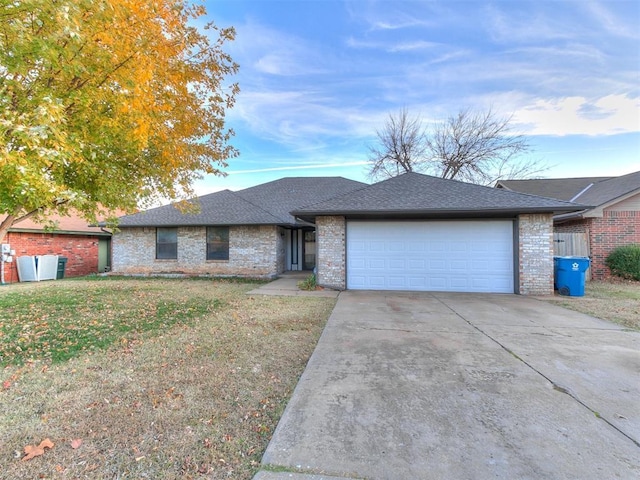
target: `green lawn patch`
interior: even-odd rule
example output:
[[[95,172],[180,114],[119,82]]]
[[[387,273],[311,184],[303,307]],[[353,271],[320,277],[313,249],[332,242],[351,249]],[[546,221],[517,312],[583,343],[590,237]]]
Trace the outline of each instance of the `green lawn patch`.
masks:
[[[107,348],[115,342],[127,340],[142,332],[163,330],[179,323],[186,323],[220,307],[220,300],[213,297],[185,297],[178,291],[168,298],[165,290],[151,281],[142,283],[111,281],[85,282],[83,288],[77,288],[77,283],[65,282],[37,285],[41,288],[20,289],[0,295],[0,365],[21,364],[29,360],[48,360],[55,363],[72,358],[87,350]]]

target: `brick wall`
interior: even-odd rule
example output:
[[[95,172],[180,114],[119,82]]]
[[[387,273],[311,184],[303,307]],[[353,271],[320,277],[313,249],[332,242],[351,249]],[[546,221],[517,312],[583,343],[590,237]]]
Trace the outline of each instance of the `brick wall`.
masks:
[[[337,289],[346,289],[346,224],[344,216],[323,216],[316,218],[317,260],[317,282],[319,285]]]
[[[604,210],[602,218],[591,218],[590,236],[592,271],[592,278],[597,279],[602,279],[610,276],[610,272],[605,263],[606,258],[616,247],[634,243],[640,244],[640,211],[610,211]]]
[[[589,232],[590,230],[591,219],[582,219],[554,225],[554,231],[560,233],[582,233]]]
[[[63,256],[67,258],[65,277],[82,276],[98,272],[98,237],[94,235],[76,235],[52,233],[22,232],[9,232],[2,242],[11,244],[11,250],[16,250],[16,256],[55,255]],[[10,283],[18,281],[17,267],[15,261],[11,263],[5,263],[5,282]]]
[[[518,221],[519,293],[523,295],[548,295],[553,294],[553,229],[552,214],[523,214],[518,217]]]
[[[616,247],[634,243],[640,244],[640,211],[624,211],[604,210],[602,217],[592,217],[554,225],[554,231],[562,233],[576,233],[589,232],[591,267],[591,278],[596,279],[604,279],[611,275],[605,264],[606,258]]]
[[[156,228],[123,228],[112,237],[112,269],[113,273],[145,274],[177,273],[191,275],[221,275],[255,277],[273,277],[284,270],[284,242],[281,228],[274,226],[231,226],[229,232],[229,261],[206,260],[206,227],[178,227],[178,256],[177,260],[155,259]]]

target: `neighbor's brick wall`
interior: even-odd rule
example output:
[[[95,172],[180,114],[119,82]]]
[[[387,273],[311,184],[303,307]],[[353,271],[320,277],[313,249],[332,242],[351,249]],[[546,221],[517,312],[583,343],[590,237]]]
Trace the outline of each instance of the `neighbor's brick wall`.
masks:
[[[337,289],[346,289],[346,222],[344,216],[322,216],[316,218],[317,260],[317,282],[319,285]]]
[[[524,214],[518,216],[519,256],[519,293],[523,295],[553,295],[553,230],[552,213],[547,214]]]
[[[206,260],[206,227],[178,227],[178,258],[175,260],[155,259],[156,228],[123,228],[112,237],[112,269],[113,273],[147,274],[177,273],[191,275],[225,275],[253,277],[273,277],[284,270],[284,243],[280,234],[281,229],[275,226],[231,226],[229,233],[229,261]]]
[[[561,233],[584,233],[590,231],[590,227],[591,219],[582,219],[580,220],[574,220],[566,223],[558,224],[554,226],[554,232]]]
[[[82,276],[98,272],[98,237],[93,235],[75,235],[51,233],[23,232],[9,232],[2,243],[7,243],[11,245],[11,249],[16,251],[16,256],[57,255],[68,258],[65,270],[65,277]],[[15,261],[11,263],[5,263],[5,283],[18,282],[17,265]]]
[[[634,243],[640,244],[640,211],[621,211],[605,210],[602,217],[591,217],[555,225],[554,231],[564,233],[577,233],[588,232],[591,252],[591,279],[603,279],[611,275],[605,264],[606,258],[616,247]]]
[[[597,279],[602,279],[610,276],[610,272],[605,263],[606,258],[616,247],[634,243],[640,244],[640,212],[636,211],[610,211],[604,210],[602,218],[591,218],[590,236],[592,271],[592,278]]]

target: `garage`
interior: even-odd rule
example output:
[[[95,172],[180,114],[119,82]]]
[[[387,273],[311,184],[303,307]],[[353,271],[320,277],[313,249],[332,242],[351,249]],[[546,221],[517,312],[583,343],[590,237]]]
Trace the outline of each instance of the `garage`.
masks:
[[[587,207],[568,202],[409,172],[291,212],[299,220],[315,226],[317,243],[316,280],[319,286],[338,289],[513,293],[524,295],[547,295],[553,293],[553,215],[581,210]]]
[[[346,282],[349,289],[510,293],[514,293],[514,246],[513,221],[509,220],[375,221],[349,220],[346,226]]]

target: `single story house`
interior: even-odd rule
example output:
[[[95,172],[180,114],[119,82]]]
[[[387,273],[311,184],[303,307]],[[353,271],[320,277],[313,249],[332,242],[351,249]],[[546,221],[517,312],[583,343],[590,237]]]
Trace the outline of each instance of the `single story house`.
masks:
[[[183,213],[172,204],[119,218],[119,231],[114,235],[113,252],[113,271],[117,273],[154,274],[178,273],[257,277],[271,278],[285,271],[312,270],[316,263],[315,225],[295,218],[290,212],[296,208],[337,196],[365,187],[363,183],[339,177],[296,177],[277,180],[235,192],[225,190],[198,197],[199,213]]]
[[[69,216],[64,216],[53,214],[49,216],[48,220],[55,222],[57,226],[52,230],[48,230],[41,224],[36,223],[30,219],[19,222],[10,228],[2,243],[10,245],[10,249],[15,251],[15,257],[27,256],[56,255],[67,258],[65,269],[65,277],[83,276],[94,273],[109,271],[111,262],[111,232],[99,227],[88,226],[88,222],[78,215],[73,213]],[[5,264],[5,282],[11,283],[19,280],[15,261]]]
[[[582,234],[586,241],[585,249],[591,260],[591,278],[600,279],[605,278],[611,274],[605,264],[606,258],[616,247],[629,244],[640,244],[640,171],[617,177],[592,177],[522,180],[505,180],[497,183],[495,187],[506,190],[543,196],[594,206],[572,212],[559,212],[553,217],[554,231],[558,234]],[[566,254],[581,253],[565,251]],[[559,237],[556,241],[565,241]]]
[[[135,274],[174,273],[273,277],[287,270],[316,270],[318,284],[337,289],[367,289],[513,293],[543,295],[553,293],[553,267],[552,216],[586,208],[575,203],[481,186],[414,173],[408,173],[371,185],[340,178],[286,178],[236,192],[223,191],[200,197],[200,213],[182,213],[172,204],[121,218],[118,232],[113,236],[113,272]]]

